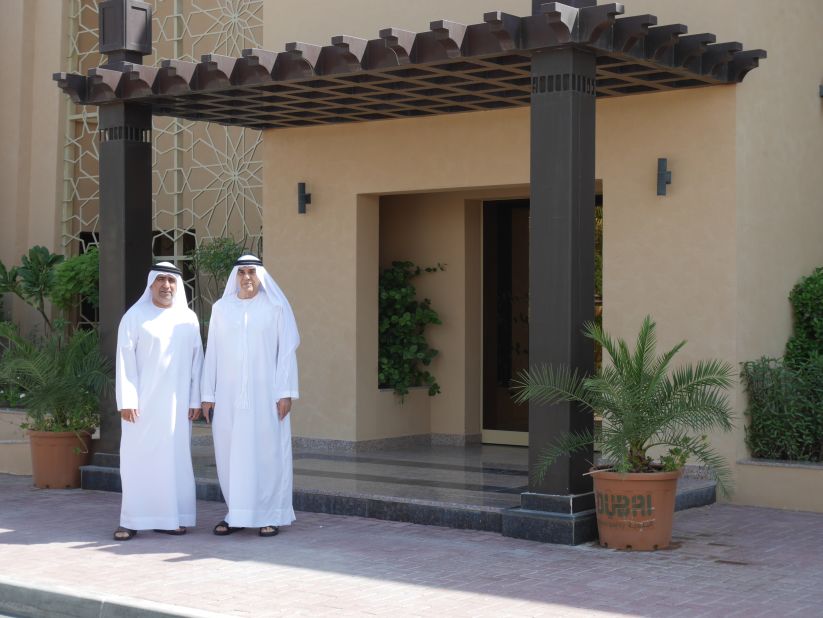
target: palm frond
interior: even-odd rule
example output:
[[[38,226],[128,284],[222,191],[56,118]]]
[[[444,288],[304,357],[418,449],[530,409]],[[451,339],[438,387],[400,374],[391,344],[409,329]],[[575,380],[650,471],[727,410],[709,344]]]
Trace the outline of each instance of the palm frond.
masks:
[[[723,497],[729,497],[733,490],[733,477],[725,457],[718,453],[708,442],[706,436],[695,436],[682,433],[671,433],[661,437],[659,444],[654,444],[649,446],[673,446],[681,449],[692,458],[704,465],[712,473],[717,484],[717,489]]]
[[[542,450],[538,456],[532,474],[532,479],[538,483],[542,482],[546,474],[551,466],[560,456],[577,452],[586,448],[594,444],[597,436],[594,431],[586,430],[583,431],[564,434],[560,436],[550,445]]]
[[[99,424],[98,406],[100,397],[111,387],[111,364],[98,350],[98,338],[95,332],[77,331],[69,337],[57,332],[40,342],[30,342],[19,336],[16,329],[0,324],[0,337],[5,337],[9,344],[0,363],[0,383],[12,384],[26,394],[26,410],[31,428],[50,431],[72,431],[88,429]]]
[[[514,400],[519,403],[533,400],[542,405],[549,405],[562,401],[575,401],[588,408],[591,404],[587,399],[586,387],[576,371],[572,371],[566,367],[554,367],[544,365],[521,371],[516,378],[512,380],[512,389],[514,393]]]

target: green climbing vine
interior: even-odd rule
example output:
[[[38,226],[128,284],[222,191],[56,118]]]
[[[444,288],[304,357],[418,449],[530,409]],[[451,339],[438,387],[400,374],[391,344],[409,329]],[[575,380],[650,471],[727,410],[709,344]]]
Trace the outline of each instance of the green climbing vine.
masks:
[[[428,395],[433,396],[440,392],[440,388],[434,376],[426,369],[438,352],[428,344],[425,335],[425,326],[442,323],[437,313],[433,310],[429,299],[417,300],[416,290],[411,280],[424,272],[429,273],[446,270],[443,265],[423,268],[408,261],[396,261],[381,273],[379,281],[379,352],[378,381],[380,388],[391,388],[401,398],[408,394],[410,386],[428,386]]]

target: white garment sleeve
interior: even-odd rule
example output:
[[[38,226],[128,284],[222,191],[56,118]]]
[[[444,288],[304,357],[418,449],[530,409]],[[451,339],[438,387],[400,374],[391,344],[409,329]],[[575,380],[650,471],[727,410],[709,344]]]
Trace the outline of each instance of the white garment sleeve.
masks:
[[[202,403],[201,394],[201,376],[203,368],[203,362],[204,358],[202,342],[200,336],[200,330],[198,322],[195,317],[193,327],[196,331],[195,345],[192,351],[191,382],[190,393],[190,401],[189,408],[200,408]]]
[[[278,345],[277,359],[276,364],[274,386],[274,396],[276,402],[284,398],[299,399],[298,380],[298,371],[296,354],[295,350],[289,353],[284,351],[283,346]],[[285,327],[285,321],[280,315],[277,321],[278,335],[278,342],[282,341]]]
[[[118,410],[139,408],[138,390],[139,386],[139,378],[137,364],[137,333],[135,333],[131,317],[127,313],[121,320],[118,331],[116,361],[116,401]]]
[[[218,308],[219,300],[212,308],[211,317],[209,323],[207,343],[200,387],[201,400],[207,402],[215,402],[216,381],[217,367],[217,330],[215,324],[218,320],[219,309]]]

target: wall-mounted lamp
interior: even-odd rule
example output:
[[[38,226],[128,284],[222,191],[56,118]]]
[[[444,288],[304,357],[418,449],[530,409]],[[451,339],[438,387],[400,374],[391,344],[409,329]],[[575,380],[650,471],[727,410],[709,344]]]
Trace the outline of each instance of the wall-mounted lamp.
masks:
[[[298,182],[298,214],[307,214],[306,206],[311,203],[311,194],[306,192],[306,182]]]
[[[667,193],[667,185],[670,185],[672,181],[672,172],[667,169],[667,158],[658,158],[657,175],[657,196],[665,196]]]

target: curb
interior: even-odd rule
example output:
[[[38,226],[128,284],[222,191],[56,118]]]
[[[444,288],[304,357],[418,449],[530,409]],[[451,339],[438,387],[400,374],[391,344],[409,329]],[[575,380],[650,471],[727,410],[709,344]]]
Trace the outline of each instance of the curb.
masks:
[[[40,587],[0,577],[0,614],[7,614],[16,618],[37,618],[45,616],[54,618],[225,618],[225,614],[217,614],[212,612],[179,606],[158,603],[146,600],[108,595],[97,595],[59,586]]]

